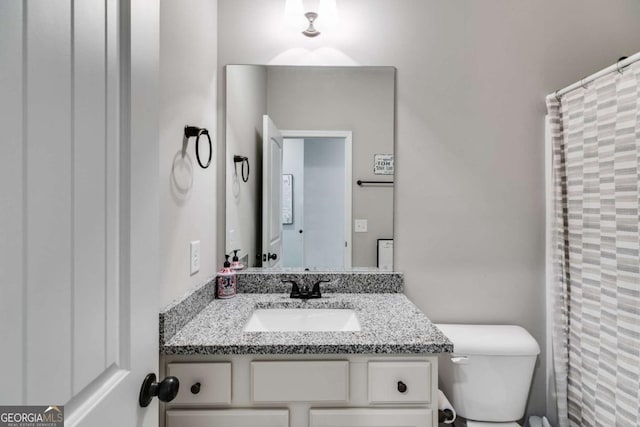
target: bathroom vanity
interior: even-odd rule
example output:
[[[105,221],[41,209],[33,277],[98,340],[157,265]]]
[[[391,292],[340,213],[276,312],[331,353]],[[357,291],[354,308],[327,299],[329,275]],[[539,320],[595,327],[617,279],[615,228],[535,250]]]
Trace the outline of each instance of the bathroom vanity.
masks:
[[[161,332],[166,335],[161,337],[161,376],[176,376],[180,382],[180,389],[174,401],[161,405],[161,425],[168,427],[237,427],[403,426],[428,427],[437,425],[437,354],[452,351],[452,344],[402,292],[390,277],[395,273],[377,273],[383,275],[365,280],[370,286],[358,286],[360,279],[334,280],[325,288],[321,299],[298,300],[290,299],[287,286],[269,279],[250,283],[239,278],[239,286],[244,292],[229,300],[209,300],[189,321],[187,313],[196,309],[193,302],[176,305],[161,313]],[[247,332],[244,327],[256,310],[284,312],[285,324],[288,311],[308,310],[321,313],[325,310],[356,313],[358,326],[346,326],[325,317],[317,320],[292,317],[290,324],[262,325],[267,331]],[[180,328],[172,324],[172,316],[183,324]],[[308,331],[319,324],[324,331]],[[375,292],[362,292],[367,287]],[[275,331],[270,328],[293,330]],[[259,290],[267,293],[250,292]]]

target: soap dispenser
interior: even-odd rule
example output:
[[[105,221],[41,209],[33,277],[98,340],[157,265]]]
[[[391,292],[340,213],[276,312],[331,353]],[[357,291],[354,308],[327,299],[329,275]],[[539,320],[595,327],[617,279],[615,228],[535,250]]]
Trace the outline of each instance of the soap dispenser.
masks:
[[[226,299],[234,297],[236,295],[237,287],[237,279],[235,270],[232,269],[229,260],[229,255],[225,255],[226,260],[225,260],[223,268],[218,272],[216,279],[217,289],[216,293],[218,299]]]
[[[232,252],[234,252],[234,256],[233,256],[231,265],[231,269],[236,270],[240,270],[244,268],[244,267],[240,262],[237,254],[239,250],[237,249]]]

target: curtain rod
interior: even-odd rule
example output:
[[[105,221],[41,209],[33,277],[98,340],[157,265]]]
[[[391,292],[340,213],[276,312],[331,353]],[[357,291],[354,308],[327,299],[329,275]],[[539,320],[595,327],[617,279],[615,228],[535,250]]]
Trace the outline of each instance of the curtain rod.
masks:
[[[639,52],[604,69],[589,76],[584,78],[577,82],[569,86],[548,95],[547,98],[558,98],[581,87],[583,87],[599,78],[604,76],[613,72],[622,72],[625,68],[638,61],[640,61],[640,52]]]

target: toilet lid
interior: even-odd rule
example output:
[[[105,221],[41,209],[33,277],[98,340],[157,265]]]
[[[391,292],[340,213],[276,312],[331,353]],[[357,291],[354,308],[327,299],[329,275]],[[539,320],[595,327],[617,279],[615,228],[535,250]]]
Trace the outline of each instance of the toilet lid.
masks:
[[[454,353],[464,355],[507,356],[534,356],[540,354],[540,349],[535,339],[522,327],[513,325],[490,325],[468,324],[435,324],[454,345]]]

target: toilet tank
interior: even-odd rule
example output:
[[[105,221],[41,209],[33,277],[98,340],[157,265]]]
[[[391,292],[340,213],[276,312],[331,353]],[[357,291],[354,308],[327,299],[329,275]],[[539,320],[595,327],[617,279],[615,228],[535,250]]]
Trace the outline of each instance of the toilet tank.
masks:
[[[522,327],[510,325],[485,325],[437,324],[438,328],[453,342],[455,352],[441,355],[439,359],[440,387],[451,402],[457,414],[471,420],[494,422],[507,422],[519,420],[523,417],[529,392],[536,359],[541,350],[534,338]]]

